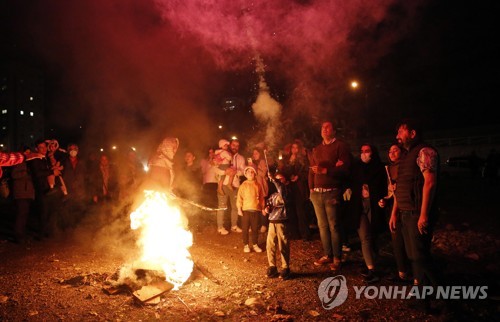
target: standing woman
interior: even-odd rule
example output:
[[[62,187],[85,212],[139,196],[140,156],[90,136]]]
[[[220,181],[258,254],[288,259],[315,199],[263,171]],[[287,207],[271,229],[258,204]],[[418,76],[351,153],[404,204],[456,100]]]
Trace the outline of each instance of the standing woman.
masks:
[[[264,158],[264,151],[259,148],[254,148],[252,152],[252,157],[249,161],[249,165],[255,169],[257,174],[255,179],[257,183],[261,186],[263,192],[264,200],[268,195],[269,191],[269,187],[267,179],[268,175],[267,174],[268,172],[267,165]],[[263,233],[267,231],[268,222],[267,217],[261,215],[260,220],[260,231]]]
[[[306,152],[300,140],[296,139],[291,145],[290,150],[290,154],[285,161],[285,172],[290,179],[290,187],[291,197],[295,216],[294,225],[295,235],[297,230],[302,240],[310,240],[309,219],[307,213],[306,204],[309,198],[308,181],[308,161]]]
[[[201,169],[202,173],[202,195],[203,203],[210,207],[217,208],[217,190],[218,186],[217,173],[217,166],[214,161],[214,153],[215,149],[209,148],[206,158],[203,158],[200,162]]]
[[[397,144],[392,144],[389,149],[388,154],[389,163],[386,165],[388,188],[388,195],[378,201],[378,205],[386,210],[387,217],[389,217],[392,211],[394,200],[394,193],[396,186],[398,175],[398,169],[402,154],[402,148]],[[401,220],[396,220],[395,229],[391,232],[391,236],[393,251],[398,271],[398,276],[390,275],[387,279],[392,282],[401,282],[405,283],[409,281],[408,271],[409,261],[405,249],[401,226]]]
[[[349,187],[352,191],[350,203],[352,213],[350,217],[352,223],[357,229],[361,245],[363,257],[366,265],[367,270],[362,272],[366,283],[371,283],[377,282],[379,278],[375,273],[375,256],[377,252],[376,241],[378,232],[384,227],[384,218],[383,211],[378,205],[379,200],[387,195],[387,185],[384,165],[381,161],[378,152],[375,147],[369,144],[363,144],[360,148],[360,157],[354,160],[351,173],[351,180]]]
[[[93,202],[97,204],[97,203],[108,202],[117,200],[118,184],[118,179],[117,174],[114,167],[111,163],[107,154],[102,153],[99,158],[99,163],[98,165],[91,174],[92,190],[93,191],[92,198]]]

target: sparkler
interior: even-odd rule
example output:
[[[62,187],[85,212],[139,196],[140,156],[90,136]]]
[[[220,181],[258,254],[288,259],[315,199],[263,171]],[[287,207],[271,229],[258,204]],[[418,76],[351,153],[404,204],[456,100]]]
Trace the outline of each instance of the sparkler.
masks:
[[[385,168],[387,176],[389,180],[389,182],[392,182],[392,179],[387,165],[385,165]]]
[[[270,173],[269,168],[267,156],[266,151],[268,150],[264,149],[263,151],[266,165],[267,169],[267,172]]]

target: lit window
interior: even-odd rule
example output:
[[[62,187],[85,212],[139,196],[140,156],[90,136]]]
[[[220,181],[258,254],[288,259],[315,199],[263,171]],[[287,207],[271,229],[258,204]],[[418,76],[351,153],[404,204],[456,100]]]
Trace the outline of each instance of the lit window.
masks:
[[[24,111],[22,109],[20,112],[20,115],[24,115]]]
[[[30,116],[34,117],[32,116],[34,116],[34,112],[30,112]]]
[[[2,112],[2,114],[7,114],[7,109],[3,109]]]

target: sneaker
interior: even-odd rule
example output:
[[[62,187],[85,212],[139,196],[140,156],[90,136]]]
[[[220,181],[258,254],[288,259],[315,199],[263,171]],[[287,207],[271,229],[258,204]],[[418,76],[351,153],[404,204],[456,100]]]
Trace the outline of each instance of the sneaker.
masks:
[[[325,255],[319,259],[315,261],[314,260],[314,265],[319,266],[325,265],[333,262],[333,259],[330,257]]]
[[[410,285],[413,284],[413,279],[407,276],[402,277],[398,274],[390,273],[392,274],[390,274],[384,278],[387,281],[393,283]]]
[[[365,267],[360,270],[360,274],[362,277],[366,277],[369,276],[370,272],[371,271],[367,268]]]
[[[246,253],[250,253],[250,249],[248,244],[246,245],[245,245],[243,250],[245,254]]]
[[[257,253],[261,253],[262,251],[262,250],[259,246],[255,244],[254,246],[253,244],[253,250]]]
[[[261,226],[260,231],[262,233],[268,232],[267,231],[267,227],[265,226]]]
[[[339,259],[335,260],[329,265],[330,269],[332,272],[336,272],[340,271],[341,267],[341,260],[337,260]]]
[[[290,277],[290,269],[288,268],[283,269],[280,273],[280,274],[279,278],[284,280],[288,280]]]
[[[342,247],[342,252],[350,252],[351,250],[350,246],[346,244],[343,244]]]
[[[276,266],[269,266],[267,270],[267,272],[266,274],[268,278],[273,278],[278,277],[279,274],[277,269]]]
[[[233,232],[241,233],[242,231],[242,229],[237,226],[232,226],[231,229],[232,233]]]
[[[368,271],[368,275],[364,277],[364,281],[368,284],[372,284],[377,282],[381,280],[380,279],[377,274],[376,274],[374,269],[369,269]]]
[[[223,227],[218,229],[218,233],[221,235],[227,235],[229,232]]]

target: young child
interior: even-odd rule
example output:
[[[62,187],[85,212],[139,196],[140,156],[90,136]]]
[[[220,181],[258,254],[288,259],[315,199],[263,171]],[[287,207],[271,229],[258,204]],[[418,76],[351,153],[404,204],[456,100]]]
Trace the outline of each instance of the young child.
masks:
[[[285,280],[290,278],[290,271],[289,267],[290,255],[290,248],[287,236],[288,236],[286,222],[288,221],[286,208],[288,195],[287,188],[287,181],[285,176],[281,173],[277,173],[274,178],[269,174],[270,181],[275,185],[277,192],[270,195],[267,201],[265,210],[268,215],[269,213],[269,225],[266,245],[267,255],[269,266],[267,270],[267,276],[270,278],[278,277],[278,272],[276,266],[276,241],[277,239],[281,260],[282,271],[279,273],[279,277]]]
[[[249,231],[250,225],[252,230],[251,232],[252,244],[253,250],[258,253],[262,252],[262,250],[258,245],[258,237],[260,218],[261,214],[265,216],[264,205],[264,197],[262,188],[255,180],[257,174],[255,169],[251,166],[247,166],[244,171],[244,174],[247,179],[239,186],[236,202],[239,216],[242,216],[242,230],[244,249],[245,254],[250,252],[249,241]]]
[[[230,142],[222,138],[219,142],[219,148],[215,151],[213,160],[215,164],[220,170],[224,171],[231,166],[232,156],[230,152],[229,153],[229,148]],[[218,177],[218,185],[217,192],[222,195],[224,194],[222,187],[226,176],[227,175],[223,174]],[[229,189],[232,189],[232,183],[234,175],[229,177],[228,185]]]

